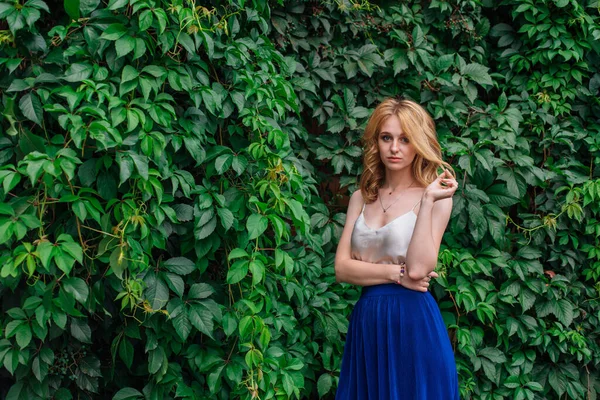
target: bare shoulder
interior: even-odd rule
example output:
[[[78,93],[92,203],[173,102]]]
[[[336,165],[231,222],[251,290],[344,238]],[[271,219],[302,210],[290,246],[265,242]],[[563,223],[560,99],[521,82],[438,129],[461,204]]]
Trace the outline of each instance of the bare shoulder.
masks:
[[[347,213],[347,221],[351,221],[352,225],[360,213],[362,209],[364,202],[362,194],[360,190],[357,190],[351,195],[348,206]]]
[[[349,206],[350,205],[354,203],[363,205],[361,204],[364,202],[361,190],[359,190],[361,189],[357,190],[351,195],[350,202]]]

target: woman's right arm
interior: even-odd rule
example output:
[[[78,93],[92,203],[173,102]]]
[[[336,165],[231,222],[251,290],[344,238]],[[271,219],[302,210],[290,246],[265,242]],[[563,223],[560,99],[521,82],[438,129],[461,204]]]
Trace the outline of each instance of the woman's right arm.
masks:
[[[335,262],[335,267],[336,281],[348,283],[363,286],[367,286],[390,283],[396,283],[400,278],[400,269],[399,265],[393,264],[380,264],[372,263],[356,260],[351,258],[351,237],[354,225],[362,210],[363,202],[361,191],[359,189],[351,196],[348,208],[345,224],[336,253]],[[426,292],[429,286],[429,279],[423,279],[416,281],[409,278],[406,274],[402,279],[402,286],[412,290]],[[430,275],[433,279],[438,276],[434,271]]]

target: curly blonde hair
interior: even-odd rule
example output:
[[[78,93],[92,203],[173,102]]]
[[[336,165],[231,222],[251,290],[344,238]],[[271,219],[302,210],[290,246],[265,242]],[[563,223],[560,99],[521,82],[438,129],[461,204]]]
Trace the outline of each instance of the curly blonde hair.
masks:
[[[394,115],[398,117],[403,132],[408,138],[415,148],[416,154],[412,164],[413,174],[417,182],[423,186],[427,186],[437,178],[437,171],[440,167],[448,169],[454,177],[454,171],[450,165],[442,160],[441,148],[437,139],[434,121],[428,112],[419,104],[411,100],[406,99],[388,98],[381,102],[374,111],[369,120],[363,136],[363,171],[360,181],[360,189],[365,203],[371,203],[377,199],[379,190],[385,179],[385,167],[381,160],[378,147],[379,134],[381,127],[390,116]]]

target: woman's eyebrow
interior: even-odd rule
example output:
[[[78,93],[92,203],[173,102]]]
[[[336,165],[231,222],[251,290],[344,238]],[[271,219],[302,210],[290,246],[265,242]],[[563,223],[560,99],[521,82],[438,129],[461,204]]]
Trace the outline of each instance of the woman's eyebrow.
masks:
[[[380,135],[387,135],[394,136],[394,134],[391,133],[386,131],[383,131],[378,134]],[[406,137],[407,136],[403,133],[399,133],[401,134],[396,134],[396,136],[402,137]]]

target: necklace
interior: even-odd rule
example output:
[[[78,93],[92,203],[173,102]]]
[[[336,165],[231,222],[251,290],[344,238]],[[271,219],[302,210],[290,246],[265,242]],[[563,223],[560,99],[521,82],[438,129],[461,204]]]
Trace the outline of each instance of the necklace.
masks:
[[[377,196],[379,197],[381,207],[384,213],[386,213],[389,208],[393,205],[402,197],[403,193],[407,190],[414,184],[414,179],[413,182],[406,188],[401,191],[399,196],[389,205],[386,207],[384,207],[381,196]],[[393,191],[389,193],[391,194]]]

